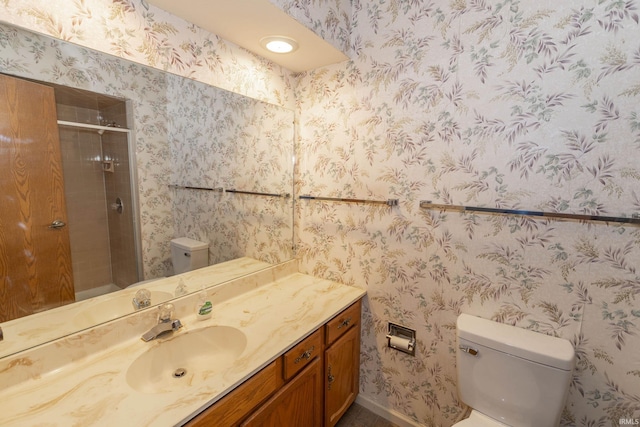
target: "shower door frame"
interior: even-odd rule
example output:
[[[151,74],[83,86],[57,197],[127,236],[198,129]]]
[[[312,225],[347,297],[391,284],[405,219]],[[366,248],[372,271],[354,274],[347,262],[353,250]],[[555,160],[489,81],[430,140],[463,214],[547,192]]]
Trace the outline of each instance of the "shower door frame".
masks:
[[[134,132],[133,128],[123,128],[82,123],[62,120],[57,120],[58,126],[65,126],[75,128],[95,130],[99,132],[116,132],[126,134],[128,152],[131,199],[132,223],[134,234],[133,238],[134,242],[136,273],[138,282],[143,279],[143,261],[141,241],[141,225],[139,203],[138,176],[137,172],[136,151]],[[132,104],[132,100],[125,100],[126,105],[127,123],[133,123]]]

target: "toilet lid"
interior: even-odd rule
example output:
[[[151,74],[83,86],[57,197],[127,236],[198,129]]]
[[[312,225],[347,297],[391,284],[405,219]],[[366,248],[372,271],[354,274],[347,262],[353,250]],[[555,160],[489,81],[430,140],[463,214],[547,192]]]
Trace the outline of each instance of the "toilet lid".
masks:
[[[453,425],[453,427],[509,427],[508,425],[501,423],[496,420],[478,412],[473,410],[469,417]]]

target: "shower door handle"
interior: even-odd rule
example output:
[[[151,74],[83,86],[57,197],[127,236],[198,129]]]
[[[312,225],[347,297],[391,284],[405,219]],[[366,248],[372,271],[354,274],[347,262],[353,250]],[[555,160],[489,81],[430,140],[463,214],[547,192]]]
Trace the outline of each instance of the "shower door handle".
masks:
[[[66,226],[66,224],[64,221],[58,220],[54,220],[48,227],[48,228],[53,229],[60,229]]]

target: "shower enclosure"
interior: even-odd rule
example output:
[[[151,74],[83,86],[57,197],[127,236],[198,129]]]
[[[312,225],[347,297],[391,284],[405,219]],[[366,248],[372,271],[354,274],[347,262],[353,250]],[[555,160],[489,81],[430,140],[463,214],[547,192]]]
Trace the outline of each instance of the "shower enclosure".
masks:
[[[80,300],[121,289],[139,280],[139,237],[135,226],[136,222],[134,175],[135,169],[132,142],[127,119],[127,104],[125,100],[71,88],[54,86],[58,119],[67,210],[68,214],[72,261],[76,300]]]

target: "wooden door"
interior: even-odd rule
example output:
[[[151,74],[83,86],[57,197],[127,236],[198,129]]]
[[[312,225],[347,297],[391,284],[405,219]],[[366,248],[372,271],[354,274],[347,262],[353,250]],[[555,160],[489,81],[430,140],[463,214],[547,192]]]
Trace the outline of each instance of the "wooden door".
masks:
[[[282,388],[278,392],[241,424],[241,427],[295,427],[322,427],[322,394],[323,380],[321,359],[317,357],[314,361],[310,362],[306,368]]]
[[[349,407],[354,402],[359,390],[359,365],[360,343],[360,328],[356,326],[352,328],[325,351],[325,374],[326,378],[325,391],[325,426],[332,427],[336,424]]]
[[[0,74],[0,199],[0,276],[2,280],[0,290],[0,321],[6,321],[75,301],[68,228],[63,225],[51,227],[54,221],[67,222],[60,148],[54,92],[50,87]]]

